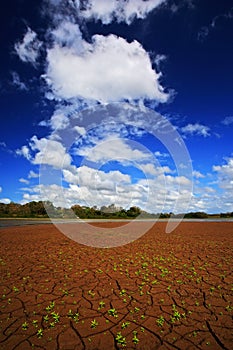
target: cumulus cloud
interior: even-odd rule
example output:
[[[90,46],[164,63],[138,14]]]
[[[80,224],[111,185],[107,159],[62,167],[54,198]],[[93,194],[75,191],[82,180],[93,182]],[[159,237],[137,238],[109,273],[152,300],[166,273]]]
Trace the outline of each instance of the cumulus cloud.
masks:
[[[69,46],[62,46],[60,42],[64,36],[59,33],[59,41],[57,38],[53,47],[47,51],[47,71],[44,76],[56,99],[68,99],[77,98],[91,100],[96,100],[102,102],[119,101],[125,99],[131,100],[136,99],[152,99],[158,102],[164,103],[168,100],[169,94],[165,92],[159,81],[161,74],[152,69],[152,65],[148,54],[143,48],[139,42],[135,41],[129,43],[124,39],[111,34],[107,36],[99,35],[93,35],[91,44],[82,39],[77,25],[73,25],[67,33],[66,41],[69,42]],[[60,27],[65,27],[63,22]],[[67,38],[70,34],[71,39]]]
[[[81,16],[88,20],[93,19],[102,21],[103,24],[109,24],[113,21],[122,22],[126,22],[129,26],[135,18],[143,19],[153,10],[166,1],[167,0],[146,0],[148,1],[140,0],[108,0],[107,2],[104,0],[88,0],[85,4],[85,9],[81,12]]]
[[[193,173],[193,177],[197,178],[198,179],[206,177],[200,172],[195,170],[194,170]]]
[[[71,171],[64,169],[63,172],[64,180],[72,184],[76,184],[80,186],[88,187],[90,189],[103,190],[115,190],[117,184],[121,183],[128,184],[131,182],[130,176],[126,174],[123,174],[119,171],[111,171],[107,173],[103,171],[85,166],[80,167],[75,169]]]
[[[98,163],[102,163],[106,162],[110,160],[118,160],[122,163],[133,162],[137,161],[141,162],[150,159],[152,155],[148,152],[135,148],[135,144],[132,140],[130,143],[125,140],[119,138],[115,139],[111,137],[107,137],[104,141],[100,142],[94,147],[86,147],[77,149],[77,154],[84,156],[86,160]]]
[[[64,169],[63,172],[64,179],[69,186],[61,187],[55,184],[47,185],[41,184],[29,189],[24,188],[25,192],[23,196],[24,200],[49,200],[53,202],[55,206],[69,207],[76,204],[92,206],[96,205],[99,207],[113,203],[118,206],[128,208],[131,206],[138,206],[145,210],[152,212],[171,211],[175,206],[177,200],[180,199],[179,205],[176,209],[176,212],[181,212],[186,209],[189,202],[190,193],[189,192],[189,180],[184,177],[174,177],[161,174],[151,179],[140,179],[137,183],[132,183],[129,175],[123,174],[119,171],[113,171],[106,173],[100,170],[94,169],[84,166],[78,168],[69,170]]]
[[[227,190],[229,194],[233,195],[233,158],[229,158],[226,160],[226,164],[220,165],[214,165],[213,167],[213,171],[218,173],[218,184],[220,188]]]
[[[32,163],[35,164],[45,164],[50,165],[58,169],[69,167],[71,164],[71,157],[66,151],[65,147],[59,142],[55,140],[52,140],[44,138],[38,139],[36,135],[31,138],[30,146],[32,150],[37,152],[35,155],[34,159],[32,159]]]
[[[36,173],[33,171],[31,169],[28,175],[28,177],[29,179],[34,178],[38,178],[39,176],[40,175]]]
[[[20,177],[19,182],[27,184],[29,184],[29,181],[27,179],[21,178]]]
[[[7,204],[8,204],[12,201],[8,198],[0,198],[0,203]]]
[[[42,42],[37,38],[37,34],[30,28],[28,27],[25,35],[22,41],[15,44],[15,50],[21,61],[26,62],[28,62],[35,66],[37,62],[37,60],[39,56],[39,51],[42,45]]]
[[[22,91],[28,91],[28,89],[24,82],[21,81],[19,76],[17,72],[13,72],[11,73],[12,77],[12,84],[17,88]]]
[[[22,149],[17,149],[16,152],[16,154],[24,157],[28,160],[30,161],[31,160],[31,156],[29,147],[25,145],[20,148]]]
[[[209,127],[198,123],[192,124],[191,123],[187,125],[181,128],[180,127],[181,132],[185,135],[196,135],[205,137],[210,136],[210,129]]]
[[[229,117],[225,117],[222,121],[222,125],[223,124],[227,126],[233,124],[233,116],[227,116]]]

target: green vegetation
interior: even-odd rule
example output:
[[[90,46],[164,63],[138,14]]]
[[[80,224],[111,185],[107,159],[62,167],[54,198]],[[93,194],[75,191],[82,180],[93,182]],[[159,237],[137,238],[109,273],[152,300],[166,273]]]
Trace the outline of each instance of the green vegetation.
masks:
[[[22,205],[21,204],[12,202],[8,204],[0,203],[0,217],[5,218],[46,218],[50,217],[59,218],[73,218],[78,217],[81,219],[133,219],[139,216],[146,219],[154,219],[159,218],[163,219],[184,217],[185,218],[203,219],[208,218],[233,218],[233,212],[216,214],[211,215],[204,212],[192,212],[184,214],[162,213],[149,213],[142,210],[139,207],[133,206],[127,210],[121,207],[117,207],[113,204],[99,208],[96,206],[90,208],[86,206],[74,205],[69,209],[68,208],[56,207],[49,201],[33,201]]]

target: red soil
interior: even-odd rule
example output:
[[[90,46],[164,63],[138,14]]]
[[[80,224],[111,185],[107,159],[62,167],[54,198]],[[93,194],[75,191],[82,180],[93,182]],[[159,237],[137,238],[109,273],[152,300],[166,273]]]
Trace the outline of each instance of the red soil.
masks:
[[[0,349],[9,350],[18,349],[75,350],[90,349],[107,350],[124,348],[129,349],[159,350],[172,349],[190,350],[199,349],[232,349],[233,339],[233,324],[232,320],[233,302],[232,258],[233,254],[233,230],[232,223],[203,223],[184,222],[170,234],[164,233],[166,223],[158,222],[144,236],[134,242],[121,247],[106,249],[88,247],[74,242],[62,234],[52,225],[0,229]],[[118,223],[104,223],[106,228]]]

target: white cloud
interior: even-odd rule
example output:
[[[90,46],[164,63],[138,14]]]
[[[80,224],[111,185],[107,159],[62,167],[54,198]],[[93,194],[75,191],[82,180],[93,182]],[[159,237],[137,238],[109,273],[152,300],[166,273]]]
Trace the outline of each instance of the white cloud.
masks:
[[[164,167],[158,166],[157,167],[152,163],[149,163],[145,164],[140,164],[140,167],[143,172],[147,175],[151,175],[156,176],[167,173],[172,173],[172,170],[167,166],[162,166]]]
[[[13,72],[11,73],[12,77],[12,84],[18,88],[19,90],[24,91],[28,91],[28,89],[24,82],[21,81],[19,76],[17,72]]]
[[[21,178],[20,177],[19,182],[27,184],[29,184],[29,181],[27,179]]]
[[[213,171],[218,173],[218,183],[219,187],[226,190],[231,196],[232,199],[233,197],[233,158],[228,158],[226,164],[222,165],[213,166]]]
[[[28,27],[25,35],[22,41],[15,44],[15,50],[20,59],[24,62],[28,62],[35,66],[38,58],[39,56],[39,51],[42,45],[42,42],[38,40],[37,35],[35,32]]]
[[[29,180],[31,178],[38,178],[39,176],[40,175],[36,173],[33,171],[31,169],[28,175]]]
[[[66,129],[69,124],[69,118],[63,114],[61,113],[54,113],[54,114],[51,118],[49,123],[53,130],[59,130]]]
[[[82,16],[86,19],[90,19],[101,20],[103,24],[108,24],[115,20],[118,22],[125,22],[130,25],[135,18],[143,19],[153,10],[166,1],[167,0],[146,0],[148,1],[140,0],[107,0],[87,0],[85,6],[86,4],[86,9],[81,12],[81,17]]]
[[[75,125],[74,129],[79,135],[84,136],[86,133],[86,131],[84,127],[76,126]]]
[[[229,117],[225,117],[222,121],[222,125],[223,124],[227,126],[233,124],[233,116],[227,116]]]
[[[193,135],[197,134],[196,135],[205,137],[210,136],[210,128],[207,126],[197,123],[193,124],[189,124],[185,126],[180,129],[186,136],[188,134]]]
[[[202,172],[196,171],[194,169],[193,173],[193,177],[197,178],[197,179],[206,177],[201,173]]]
[[[85,159],[94,162],[98,162],[102,163],[107,162],[113,160],[118,160],[122,163],[127,163],[139,161],[140,162],[147,160],[151,158],[151,153],[140,150],[135,147],[135,143],[132,141],[127,141],[119,138],[115,139],[111,137],[109,137],[103,141],[99,143],[94,147],[89,147],[77,149],[77,154],[85,157]]]
[[[9,198],[0,198],[0,203],[9,204],[11,201]]]
[[[36,135],[31,138],[30,146],[33,151],[37,151],[34,158],[32,161],[33,164],[47,164],[59,169],[64,168],[62,167],[66,168],[70,166],[72,160],[70,156],[66,151],[65,147],[59,142],[57,141],[44,138],[38,139]]]
[[[2,191],[2,187],[0,185],[0,194]]]
[[[99,191],[104,190],[108,190],[115,191],[117,184],[121,183],[126,184],[130,184],[131,180],[129,175],[123,174],[119,171],[110,171],[108,174],[103,171],[85,166],[80,167],[72,171],[64,169],[63,172],[64,180],[69,183],[78,185],[81,187],[86,187],[90,189]]]
[[[23,156],[28,160],[30,161],[31,159],[30,148],[29,150],[28,146],[25,145],[20,148],[22,149],[17,149],[16,152],[17,155]]]
[[[48,65],[46,74],[44,77],[57,99],[67,99],[78,98],[90,100],[95,100],[103,102],[118,101],[124,99],[129,99],[129,100],[146,98],[155,100],[162,103],[168,100],[169,94],[165,93],[163,88],[159,82],[161,74],[154,71],[148,54],[138,42],[134,41],[130,43],[124,39],[111,34],[110,36],[94,35],[91,44],[82,39],[78,30],[78,26],[73,26],[72,29],[75,33],[70,34],[72,39],[71,47],[59,46],[60,39],[53,45],[55,46],[47,51],[47,59]],[[76,32],[76,41],[73,40]]]

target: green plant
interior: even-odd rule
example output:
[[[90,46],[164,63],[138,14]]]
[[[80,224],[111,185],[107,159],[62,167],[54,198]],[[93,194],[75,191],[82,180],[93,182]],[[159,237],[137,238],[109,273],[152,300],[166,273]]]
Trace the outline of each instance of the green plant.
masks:
[[[118,344],[123,346],[121,347],[126,347],[127,341],[126,343],[126,338],[122,336],[124,335],[121,334],[121,332],[118,332],[115,338],[115,339],[117,343]]]
[[[139,343],[139,339],[137,337],[137,331],[133,331],[133,336],[132,340],[135,345]]]
[[[100,301],[99,304],[98,310],[99,310],[105,307],[105,302],[104,301]]]
[[[53,301],[44,309],[49,312],[50,311],[54,308],[55,304],[55,302]]]
[[[117,318],[118,317],[117,312],[115,308],[111,308],[113,309],[109,309],[108,312],[109,315],[114,317]]]
[[[130,322],[126,321],[127,322],[123,322],[121,326],[122,330],[123,329],[127,328],[130,324]]]
[[[95,320],[97,319],[95,319],[91,321],[91,328],[95,328],[100,324]]]
[[[60,315],[58,313],[52,312],[51,314],[53,318],[55,323],[58,323],[60,319]]]
[[[164,317],[161,315],[156,321],[159,327],[162,327],[165,321]]]
[[[48,322],[49,318],[48,314],[47,316],[46,314],[43,318],[45,322]]]
[[[32,322],[33,326],[37,328],[38,326],[38,320],[33,320]]]
[[[42,338],[43,336],[43,329],[40,328],[37,332],[37,336],[38,338]]]
[[[119,294],[121,295],[119,296],[124,296],[126,294],[126,290],[124,289],[122,289]]]
[[[90,291],[89,289],[88,294],[89,295],[93,298],[95,295],[95,291],[94,293],[91,289]]]
[[[22,325],[22,329],[25,330],[29,329],[28,328],[28,323],[25,321]]]

